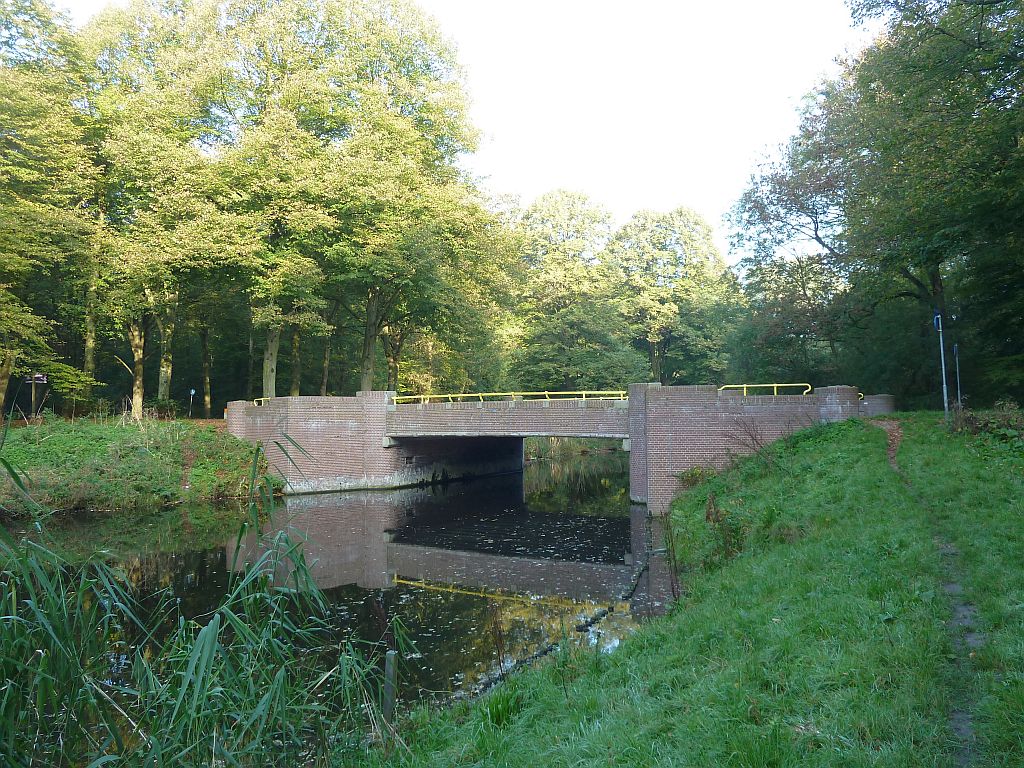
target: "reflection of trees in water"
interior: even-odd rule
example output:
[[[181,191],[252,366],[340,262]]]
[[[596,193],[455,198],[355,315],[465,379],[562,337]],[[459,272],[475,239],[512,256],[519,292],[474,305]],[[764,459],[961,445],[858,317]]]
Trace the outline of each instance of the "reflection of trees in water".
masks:
[[[528,507],[535,511],[558,514],[596,515],[629,514],[629,453],[617,450],[597,453],[560,455],[554,459],[540,459],[529,462],[524,470],[524,491]]]
[[[220,601],[228,587],[228,572],[225,549],[219,547],[214,549],[175,553],[157,553],[123,558],[116,563],[139,596],[142,608],[152,610],[166,597],[175,601],[175,612],[190,620],[202,614]]]
[[[396,616],[400,618],[404,634],[415,644],[415,653],[400,663],[400,685],[406,697],[418,696],[422,692],[450,692],[464,682],[471,686],[482,678],[496,673],[502,663],[527,657],[542,647],[565,636],[578,637],[574,629],[581,619],[594,613],[602,606],[587,602],[559,605],[532,601],[528,598],[508,599],[450,592],[439,592],[414,586],[400,586],[390,590],[375,592],[370,596],[357,588],[345,587],[330,591],[331,600],[350,609],[341,613],[353,638],[376,641],[382,638],[382,630]]]

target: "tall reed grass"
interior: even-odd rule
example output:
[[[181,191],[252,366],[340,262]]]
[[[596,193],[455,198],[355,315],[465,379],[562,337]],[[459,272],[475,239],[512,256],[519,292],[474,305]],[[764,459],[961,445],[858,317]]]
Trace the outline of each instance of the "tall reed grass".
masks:
[[[378,659],[373,650],[343,642],[332,623],[330,606],[312,579],[299,542],[282,532],[266,538],[250,563],[235,563],[226,595],[216,609],[194,621],[181,615],[172,597],[164,598],[156,611],[141,612],[139,599],[116,568],[102,561],[73,564],[38,540],[14,539],[0,527],[0,749],[0,764],[19,766],[176,766],[325,765],[374,735],[383,737],[388,726],[380,715]],[[239,530],[238,543],[259,525],[260,507],[273,501],[269,487],[249,494],[249,519]],[[45,542],[45,522],[40,518],[37,538]],[[259,455],[254,457],[253,486]]]

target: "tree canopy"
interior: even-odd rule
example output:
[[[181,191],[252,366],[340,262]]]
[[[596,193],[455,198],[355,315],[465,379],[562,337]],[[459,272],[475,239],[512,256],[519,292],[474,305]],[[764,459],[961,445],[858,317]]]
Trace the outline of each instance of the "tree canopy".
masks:
[[[936,404],[938,352],[930,320],[938,311],[963,357],[965,387],[981,400],[1024,396],[1023,302],[1022,9],[1011,0],[855,0],[857,18],[882,17],[885,32],[807,98],[794,137],[755,173],[731,214],[734,244],[744,259],[732,270],[715,247],[710,225],[689,208],[639,212],[619,227],[602,207],[578,192],[553,191],[522,207],[487,198],[459,162],[477,143],[457,54],[430,18],[406,0],[141,0],[106,10],[78,31],[45,0],[0,0],[0,403],[16,375],[49,373],[57,408],[71,409],[187,408],[213,415],[229,399],[389,388],[404,392],[615,388],[646,379],[668,384],[774,381],[844,382],[897,394],[905,405]]]
[[[1020,138],[1024,132],[1024,8],[1010,0],[855,0],[850,4],[857,18],[881,17],[886,27],[876,41],[844,64],[840,76],[824,83],[806,100],[798,131],[776,161],[759,169],[733,212],[735,242],[747,250],[748,291],[753,312],[742,331],[753,352],[738,360],[747,370],[803,370],[811,380],[828,371],[857,382],[887,384],[906,402],[935,403],[939,341],[929,332],[934,312],[942,315],[949,335],[963,356],[966,387],[982,401],[1024,395],[1024,263],[1022,259],[1024,164]]]

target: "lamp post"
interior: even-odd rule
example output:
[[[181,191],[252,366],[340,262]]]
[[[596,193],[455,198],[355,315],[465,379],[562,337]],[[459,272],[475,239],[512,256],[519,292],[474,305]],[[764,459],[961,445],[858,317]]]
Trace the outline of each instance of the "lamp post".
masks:
[[[942,319],[942,314],[936,308],[933,318],[933,323],[938,332],[940,347],[940,359],[942,378],[943,403],[945,417],[948,422],[949,414],[949,403],[947,381],[945,363],[943,334]]]

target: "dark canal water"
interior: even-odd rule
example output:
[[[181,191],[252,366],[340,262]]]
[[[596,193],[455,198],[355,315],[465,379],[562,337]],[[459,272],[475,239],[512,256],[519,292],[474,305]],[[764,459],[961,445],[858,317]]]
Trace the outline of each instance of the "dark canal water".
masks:
[[[396,616],[413,646],[401,660],[403,699],[470,690],[554,642],[571,642],[610,652],[646,618],[664,611],[673,591],[664,555],[650,552],[663,546],[659,533],[653,532],[644,507],[630,507],[628,496],[628,453],[612,452],[530,462],[523,473],[417,489],[383,492],[354,492],[287,497],[272,516],[266,531],[285,529],[302,540],[314,578],[333,604],[343,633],[355,641],[378,642]],[[230,566],[252,556],[259,544],[255,537],[240,543],[235,540],[209,550],[143,555],[123,562],[143,591],[169,590],[186,617],[200,617],[216,605],[227,589]]]

